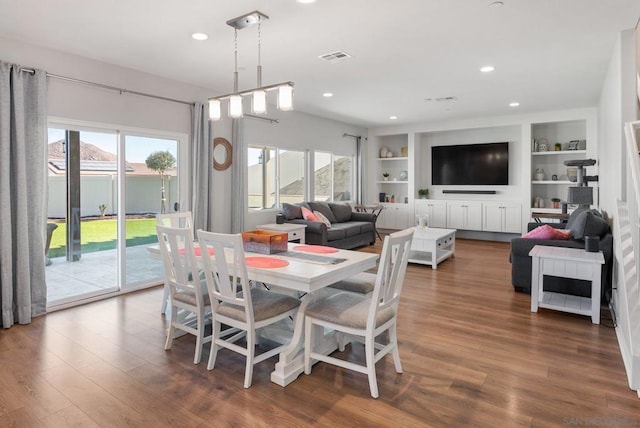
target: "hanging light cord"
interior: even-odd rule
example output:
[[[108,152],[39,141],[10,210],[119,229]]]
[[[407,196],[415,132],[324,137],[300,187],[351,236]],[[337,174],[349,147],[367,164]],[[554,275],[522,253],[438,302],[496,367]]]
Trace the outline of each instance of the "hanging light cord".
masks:
[[[261,55],[261,24],[259,21],[258,26],[258,57],[257,78],[257,86],[260,87],[262,86],[262,76]]]
[[[239,30],[235,29],[234,34],[234,93],[238,93],[238,38],[238,31]]]

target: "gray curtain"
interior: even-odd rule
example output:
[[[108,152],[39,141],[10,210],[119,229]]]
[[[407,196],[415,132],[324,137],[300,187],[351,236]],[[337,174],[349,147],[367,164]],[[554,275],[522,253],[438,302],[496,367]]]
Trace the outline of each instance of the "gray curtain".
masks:
[[[45,138],[46,120],[46,72],[38,70],[33,73],[22,71],[19,66],[0,61],[0,254],[0,302],[2,313],[0,322],[3,328],[9,328],[15,323],[26,324],[31,322],[31,318],[44,313],[46,309],[45,254],[46,194],[46,142]]]
[[[233,197],[231,203],[231,233],[241,233],[244,229],[245,213],[247,210],[246,204],[247,204],[245,185],[245,165],[247,164],[246,153],[244,142],[244,124],[243,120],[234,119],[232,126],[232,143],[233,149],[232,172],[232,195],[242,195],[242,197]]]
[[[194,223],[194,230],[202,229],[208,231],[212,231],[213,196],[211,192],[213,188],[213,149],[210,136],[211,136],[210,124],[208,118],[208,106],[202,103],[197,102],[192,109],[192,162],[193,172],[192,195],[192,211]]]

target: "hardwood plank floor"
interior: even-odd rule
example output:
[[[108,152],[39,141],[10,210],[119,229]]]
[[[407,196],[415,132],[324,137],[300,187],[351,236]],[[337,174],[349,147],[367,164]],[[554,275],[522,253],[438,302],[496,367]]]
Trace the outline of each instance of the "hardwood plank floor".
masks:
[[[438,266],[437,271],[422,265],[409,265],[401,302],[398,331],[404,374],[395,373],[390,355],[377,364],[380,399],[370,399],[367,376],[320,363],[315,365],[311,375],[303,375],[285,389],[269,381],[277,356],[256,366],[251,389],[243,389],[244,358],[226,350],[219,351],[216,369],[207,372],[208,345],[200,365],[192,365],[194,338],[190,335],[176,340],[171,351],[163,351],[166,321],[159,312],[162,289],[157,288],[57,312],[35,319],[32,324],[0,331],[0,426],[45,427],[274,426],[329,426],[538,427],[584,425],[640,426],[640,399],[629,389],[615,334],[605,310],[602,325],[592,325],[590,318],[542,309],[536,314],[530,312],[530,296],[514,292],[510,283],[509,244],[458,239],[455,256]],[[362,346],[353,344],[344,351],[351,360],[363,359]],[[380,252],[380,241],[362,251]]]

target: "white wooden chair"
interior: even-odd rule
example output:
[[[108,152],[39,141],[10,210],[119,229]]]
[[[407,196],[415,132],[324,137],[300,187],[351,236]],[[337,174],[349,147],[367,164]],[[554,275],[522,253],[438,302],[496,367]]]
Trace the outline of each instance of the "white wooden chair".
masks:
[[[286,343],[255,356],[256,338],[256,330],[296,314],[300,301],[295,298],[256,287],[251,287],[248,278],[242,239],[240,234],[220,234],[198,230],[198,239],[201,250],[203,266],[212,305],[212,320],[213,324],[211,348],[207,369],[211,370],[214,368],[219,347],[223,347],[246,356],[246,365],[244,383],[245,389],[251,386],[254,365],[281,352],[286,345]],[[225,338],[221,338],[221,324],[240,329],[239,333]],[[246,336],[246,347],[240,346],[234,343]],[[213,248],[213,255],[210,254],[209,248]]]
[[[339,292],[325,299],[310,305],[305,312],[305,373],[310,374],[313,360],[318,360],[363,373],[368,375],[371,396],[375,398],[379,396],[376,378],[375,363],[388,353],[392,353],[396,372],[401,374],[402,370],[398,349],[396,327],[399,300],[404,280],[413,233],[413,228],[391,234],[385,237],[374,289],[371,294],[361,294],[349,292]],[[339,335],[345,335],[365,343],[366,366],[315,352],[312,348],[314,341],[314,335],[319,328],[333,329],[339,336],[339,348],[344,351],[343,342]],[[388,343],[380,343],[375,340],[385,331],[389,332]]]
[[[169,289],[169,298],[172,314],[165,344],[165,350],[171,349],[176,328],[196,336],[196,346],[194,358],[194,364],[198,364],[201,359],[203,345],[211,340],[211,336],[205,338],[205,318],[211,313],[211,306],[205,282],[199,274],[193,241],[193,232],[191,228],[179,228],[157,225],[156,228],[165,271],[165,283]],[[178,309],[195,314],[195,327],[193,324],[193,317],[188,317],[185,313],[178,314]]]
[[[188,228],[193,229],[193,223],[192,214],[189,210],[188,211],[180,212],[165,214],[160,214],[156,215],[156,225],[167,226],[177,228]],[[169,299],[169,286],[165,283],[161,309],[161,313],[166,314],[167,306]]]

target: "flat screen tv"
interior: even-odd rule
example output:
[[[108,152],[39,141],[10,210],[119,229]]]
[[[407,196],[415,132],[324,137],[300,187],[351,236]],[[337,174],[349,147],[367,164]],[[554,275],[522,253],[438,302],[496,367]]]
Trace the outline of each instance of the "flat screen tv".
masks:
[[[508,142],[459,145],[435,146],[431,147],[432,161],[432,185],[464,185],[468,186],[483,185],[508,185],[509,177],[509,163]]]

